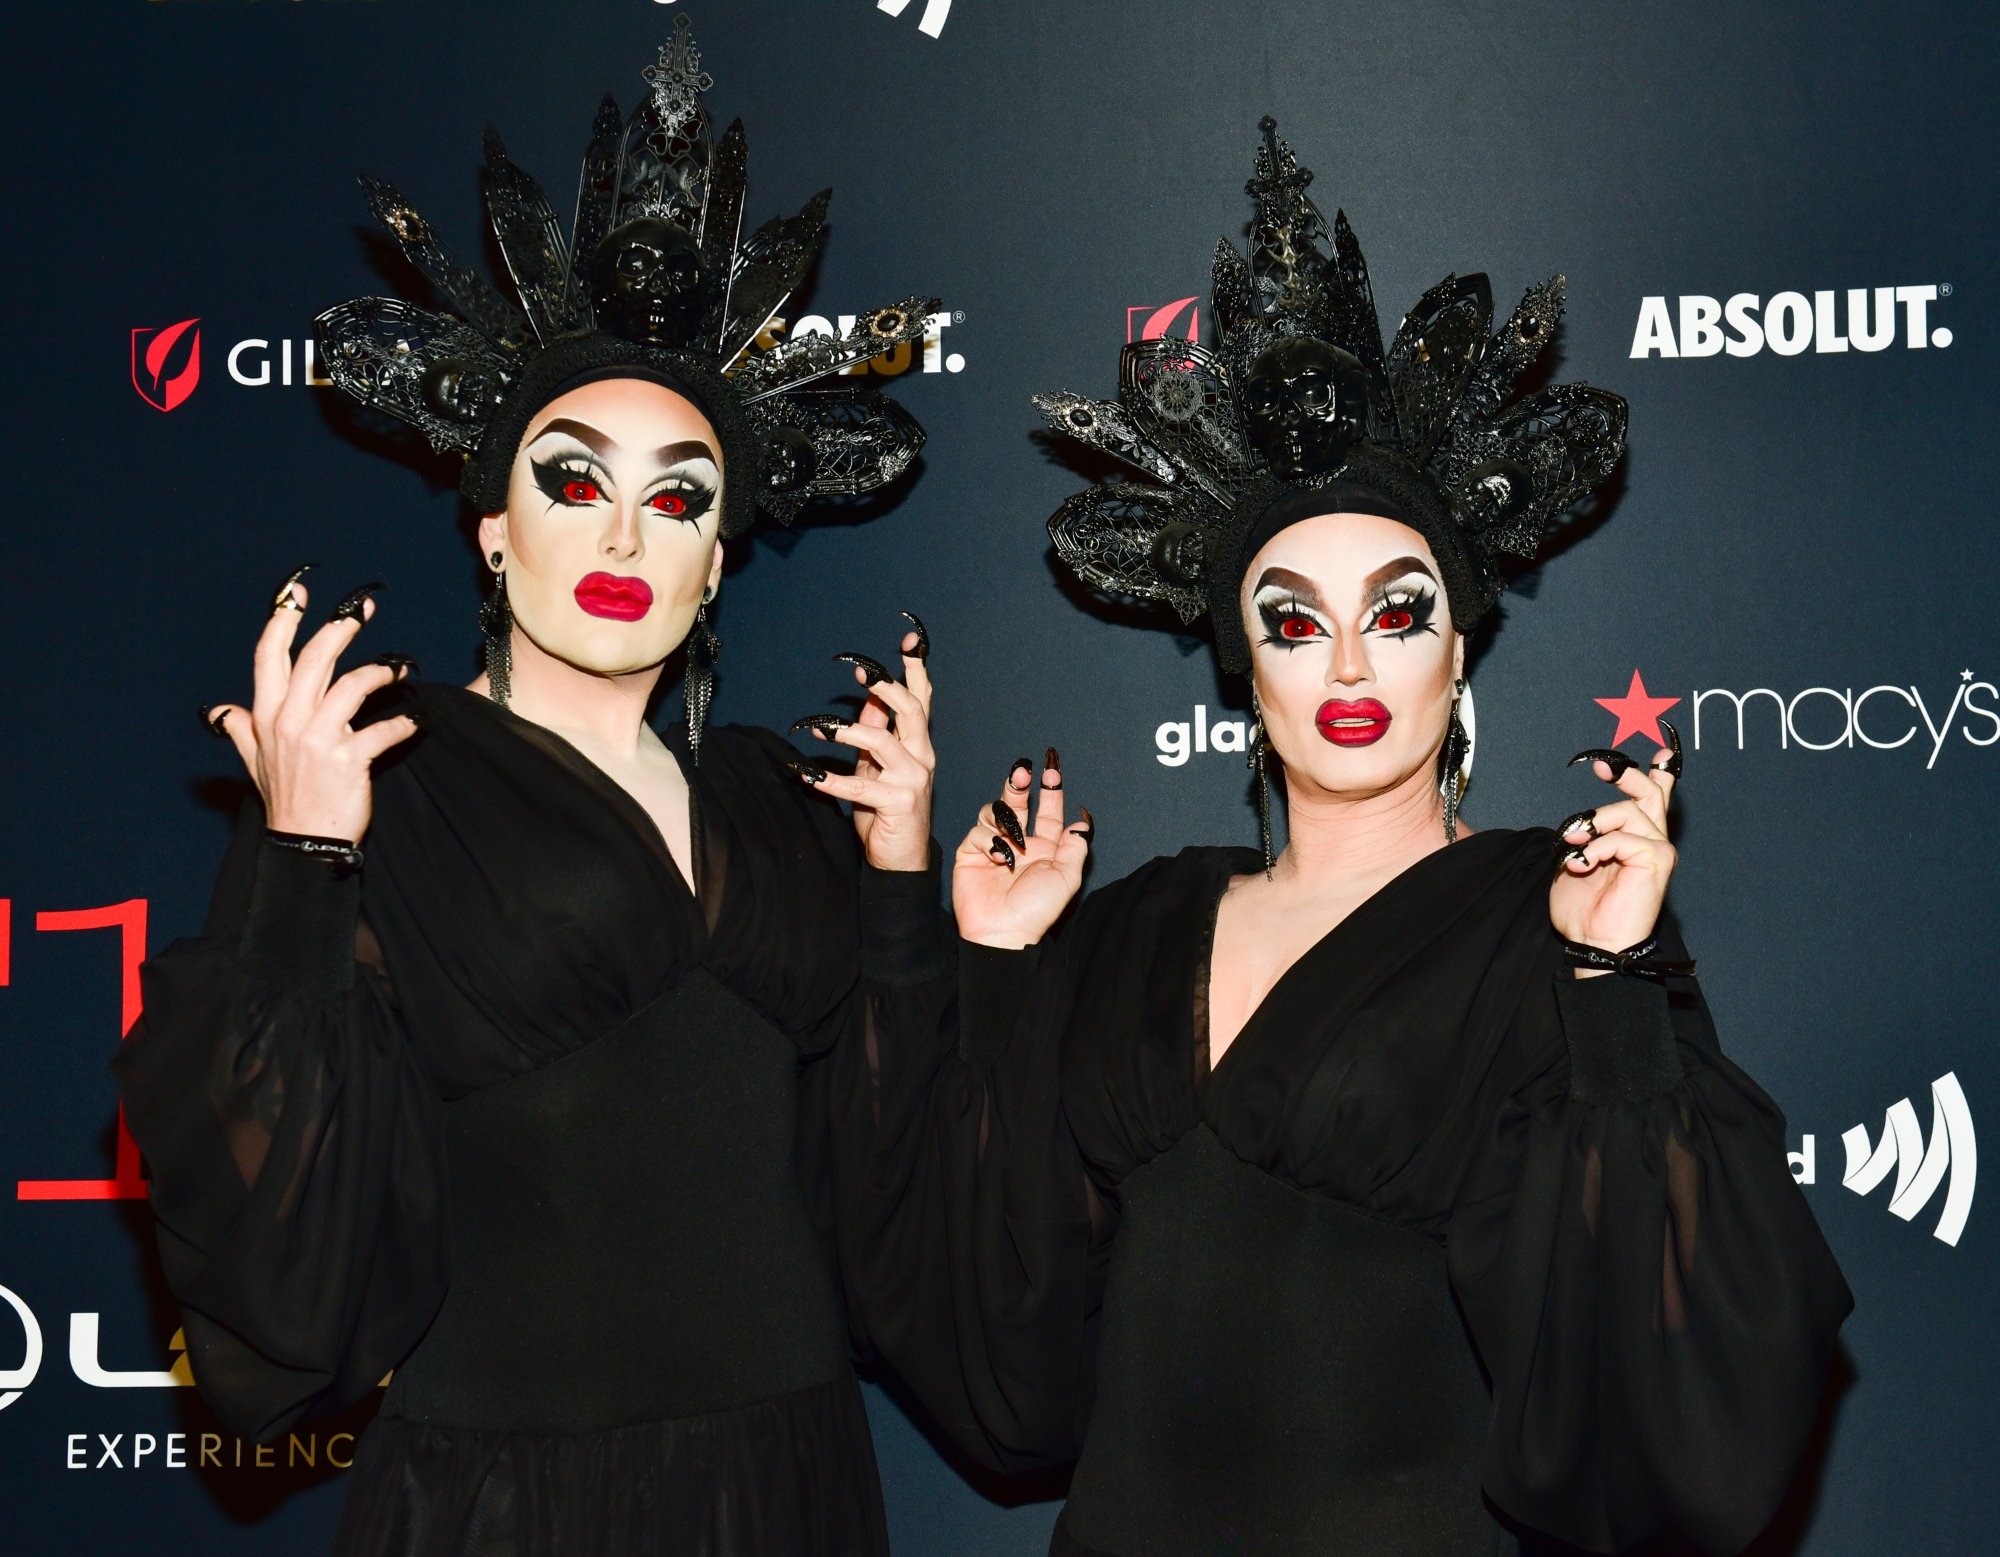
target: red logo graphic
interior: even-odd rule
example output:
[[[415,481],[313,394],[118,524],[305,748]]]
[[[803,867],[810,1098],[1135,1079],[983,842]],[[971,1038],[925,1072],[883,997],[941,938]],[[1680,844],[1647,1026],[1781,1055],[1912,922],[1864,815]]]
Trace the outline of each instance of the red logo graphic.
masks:
[[[1650,696],[1636,667],[1626,694],[1617,698],[1597,698],[1593,700],[1618,718],[1617,730],[1610,744],[1615,747],[1634,735],[1644,733],[1662,748],[1668,744],[1659,724],[1659,717],[1682,700],[1677,697],[1662,698]]]
[[[191,318],[161,329],[134,328],[131,333],[131,379],[137,393],[150,405],[162,412],[171,412],[190,398],[200,380],[200,335],[198,318]],[[185,352],[178,351],[185,339]]]
[[[1200,341],[1199,296],[1189,296],[1160,307],[1145,305],[1127,307],[1127,343],[1177,336],[1196,344]],[[1177,327],[1185,316],[1185,330]]]

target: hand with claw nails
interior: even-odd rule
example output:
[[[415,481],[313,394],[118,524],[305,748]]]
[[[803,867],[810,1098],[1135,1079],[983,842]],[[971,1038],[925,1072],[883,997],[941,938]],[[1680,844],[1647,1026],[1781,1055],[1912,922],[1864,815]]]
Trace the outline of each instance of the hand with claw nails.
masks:
[[[987,804],[959,846],[954,861],[952,895],[960,935],[969,941],[1005,949],[1020,949],[1042,939],[1078,891],[1095,829],[1088,810],[1079,808],[1078,821],[1065,824],[1062,764],[1057,750],[1047,748],[1038,771],[1033,758],[1022,756],[1008,769],[999,798]]]
[[[414,716],[396,715],[355,730],[352,723],[367,697],[414,672],[416,662],[401,654],[389,654],[339,675],[337,662],[372,617],[380,584],[366,584],[345,596],[294,657],[292,652],[308,601],[302,578],[310,564],[289,573],[276,592],[253,654],[253,699],[249,707],[227,702],[201,710],[210,732],[233,743],[262,799],[269,829],[359,844],[368,827],[372,811],[371,765],[376,758],[409,738],[419,728]]]
[[[1564,938],[1616,953],[1653,935],[1677,856],[1668,836],[1668,812],[1683,766],[1682,742],[1672,723],[1660,721],[1669,745],[1644,764],[1618,749],[1594,748],[1577,753],[1569,765],[1587,764],[1595,776],[1614,785],[1626,798],[1573,814],[1560,825],[1558,873],[1550,892],[1550,914],[1555,928]],[[1599,977],[1598,971],[1578,968],[1577,977]]]
[[[866,690],[862,708],[853,719],[834,713],[811,714],[792,724],[792,733],[810,732],[814,740],[850,746],[858,752],[854,771],[845,774],[815,762],[796,766],[802,782],[850,803],[854,824],[869,863],[882,871],[921,871],[929,866],[932,789],[936,762],[928,727],[933,688],[928,674],[929,635],[916,615],[901,613],[913,626],[901,636],[903,679],[899,681],[884,664],[865,654],[850,652],[834,655],[835,661],[852,666],[856,680]]]

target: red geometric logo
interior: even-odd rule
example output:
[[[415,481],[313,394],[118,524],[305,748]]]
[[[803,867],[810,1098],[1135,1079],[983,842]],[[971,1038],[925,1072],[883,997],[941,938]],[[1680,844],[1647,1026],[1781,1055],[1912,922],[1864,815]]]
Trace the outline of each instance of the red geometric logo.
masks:
[[[1159,307],[1140,305],[1127,308],[1127,343],[1176,336],[1198,344],[1200,337],[1199,296],[1189,296]],[[1184,315],[1185,329],[1177,328]]]
[[[160,412],[171,412],[189,399],[200,380],[200,345],[199,318],[191,318],[161,329],[134,328],[131,333],[131,380],[141,398]]]
[[[1634,735],[1645,734],[1659,746],[1667,746],[1666,738],[1659,725],[1659,716],[1683,700],[1678,697],[1657,697],[1649,693],[1639,671],[1635,668],[1626,695],[1615,698],[1598,697],[1592,700],[1617,717],[1617,729],[1610,743],[1615,748]]]

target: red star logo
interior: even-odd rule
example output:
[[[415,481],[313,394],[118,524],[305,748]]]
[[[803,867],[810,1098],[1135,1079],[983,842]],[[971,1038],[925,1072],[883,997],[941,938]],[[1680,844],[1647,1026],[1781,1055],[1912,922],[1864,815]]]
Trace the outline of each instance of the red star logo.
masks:
[[[1667,743],[1659,724],[1659,716],[1682,700],[1677,697],[1655,697],[1648,694],[1639,671],[1635,667],[1628,690],[1623,697],[1594,699],[1598,704],[1618,717],[1617,730],[1610,744],[1616,748],[1633,735],[1645,733],[1657,744],[1664,747]]]

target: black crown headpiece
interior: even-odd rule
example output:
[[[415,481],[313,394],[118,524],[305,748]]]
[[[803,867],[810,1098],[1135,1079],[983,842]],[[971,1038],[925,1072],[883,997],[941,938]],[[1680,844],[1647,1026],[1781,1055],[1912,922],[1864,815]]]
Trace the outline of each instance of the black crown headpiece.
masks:
[[[810,390],[805,387],[921,337],[938,300],[917,297],[862,315],[845,335],[802,335],[753,355],[751,348],[810,269],[822,238],[830,191],[742,236],[747,149],[740,120],[712,139],[700,94],[710,87],[683,16],[646,77],[650,91],[627,120],[607,94],[593,125],[568,240],[544,191],[487,129],[483,185],[491,226],[519,299],[519,307],[441,246],[428,222],[387,182],[363,178],[369,204],[405,255],[457,312],[445,315],[393,298],[366,297],[331,307],[315,320],[325,371],[349,395],[419,427],[434,448],[466,452],[461,491],[484,513],[504,508],[512,459],[529,419],[552,398],[580,382],[626,374],[669,384],[700,405],[725,445],[723,535],[741,533],[761,510],[788,525],[810,497],[874,491],[905,471],[925,440],[917,421],[886,396],[851,385]]]
[[[1530,290],[1499,333],[1491,336],[1492,299],[1485,275],[1449,276],[1422,296],[1385,352],[1364,258],[1342,212],[1329,228],[1305,190],[1311,179],[1267,116],[1249,192],[1257,203],[1247,260],[1224,238],[1213,262],[1214,351],[1177,336],[1130,343],[1122,353],[1118,401],[1103,403],[1065,391],[1035,397],[1052,427],[1137,469],[1150,481],[1107,481],[1066,499],[1047,526],[1061,559],[1087,583],[1107,591],[1170,603],[1184,623],[1208,612],[1223,669],[1246,672],[1251,654],[1236,594],[1271,513],[1310,511],[1303,495],[1338,482],[1368,488],[1425,535],[1439,561],[1455,627],[1470,632],[1505,588],[1496,555],[1535,556],[1550,522],[1609,474],[1623,453],[1627,406],[1619,396],[1582,384],[1549,386],[1508,405],[1510,391],[1547,344],[1562,309],[1562,276]]]

